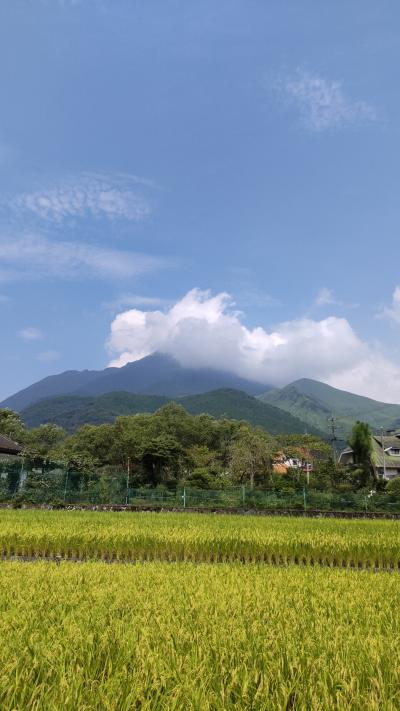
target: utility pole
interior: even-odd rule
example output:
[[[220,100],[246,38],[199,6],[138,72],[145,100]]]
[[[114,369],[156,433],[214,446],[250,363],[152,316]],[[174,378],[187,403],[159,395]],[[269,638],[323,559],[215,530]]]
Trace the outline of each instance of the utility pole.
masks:
[[[381,442],[383,457],[383,477],[386,481],[386,459],[384,442],[383,427],[381,427]]]
[[[129,491],[130,471],[130,457],[128,457],[127,460],[127,471],[126,490],[126,504],[130,503],[129,502]]]
[[[331,430],[331,442],[333,457],[333,461],[336,462],[336,458],[335,443],[337,441],[336,432],[337,427],[336,422],[336,418],[332,415],[328,421],[329,421]]]

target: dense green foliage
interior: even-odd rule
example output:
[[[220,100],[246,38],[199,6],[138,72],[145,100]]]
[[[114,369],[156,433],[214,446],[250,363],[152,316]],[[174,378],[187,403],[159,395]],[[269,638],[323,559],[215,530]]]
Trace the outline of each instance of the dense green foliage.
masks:
[[[384,482],[376,482],[370,469],[363,467],[341,467],[334,463],[329,445],[315,435],[287,434],[273,435],[246,422],[224,418],[217,419],[208,414],[191,415],[181,405],[171,402],[155,412],[118,417],[113,423],[83,426],[70,436],[56,424],[45,424],[33,429],[25,428],[19,415],[9,410],[0,410],[0,431],[21,443],[24,448],[24,470],[29,473],[21,491],[20,464],[16,466],[15,476],[0,480],[0,497],[5,501],[8,497],[31,501],[65,501],[67,488],[71,501],[92,500],[106,503],[124,501],[127,488],[164,486],[172,489],[179,485],[207,489],[221,489],[242,485],[290,495],[303,488],[339,494],[364,489],[368,493],[372,486],[384,489]],[[284,457],[312,465],[312,470],[307,472],[302,467],[281,469],[275,467]]]
[[[352,449],[355,463],[367,468],[370,466],[371,453],[372,449],[371,438],[371,432],[368,424],[363,422],[356,422],[353,427],[351,436],[349,440],[349,444]]]
[[[47,563],[24,564],[1,563],[0,592],[0,636],[0,705],[2,709],[124,710],[215,711],[293,709],[316,711],[378,711],[399,709],[400,667],[400,578],[396,575],[293,568],[282,569],[262,566],[168,564],[152,563],[142,566],[123,566],[94,563],[51,565]]]
[[[340,440],[345,441],[350,434],[353,424],[357,420],[368,422],[372,429],[383,427],[388,430],[396,428],[400,419],[400,405],[387,404],[340,390],[320,382],[308,379],[301,379],[283,388],[268,391],[260,397],[262,401],[276,406],[291,414],[327,435],[330,435],[330,427],[329,418],[334,414],[337,421],[337,433]]]
[[[22,412],[23,419],[28,427],[35,427],[50,422],[57,424],[70,432],[85,424],[99,424],[113,422],[117,416],[135,414],[145,412],[154,412],[170,401],[167,397],[147,395],[139,395],[126,392],[114,392],[96,397],[69,395],[60,396],[41,401],[29,407]],[[201,394],[179,398],[178,402],[191,414],[200,414],[205,413],[215,416],[247,421],[254,426],[259,426],[273,434],[284,433],[303,433],[306,428],[305,424],[288,413],[271,405],[266,404],[242,391],[230,389],[222,389]],[[319,431],[312,427],[308,430],[314,434],[321,435]]]
[[[69,436],[55,424],[45,424],[30,430],[26,429],[18,415],[9,410],[0,410],[0,426],[5,434],[12,432],[14,437],[25,446],[25,454],[32,459],[40,457],[57,461],[74,470],[101,470],[106,474],[106,467],[123,470],[130,469],[130,482],[132,486],[166,484],[170,485],[182,481],[201,485],[221,487],[234,483],[255,483],[265,485],[271,482],[273,453],[282,446],[281,439],[284,435],[275,438],[260,428],[253,428],[248,423],[225,418],[217,419],[208,414],[191,415],[181,405],[171,402],[152,414],[148,413],[117,417],[114,423],[98,425],[85,425]],[[322,440],[311,435],[295,435],[292,440],[299,446],[304,445],[309,449],[309,456],[328,456],[329,448]]]

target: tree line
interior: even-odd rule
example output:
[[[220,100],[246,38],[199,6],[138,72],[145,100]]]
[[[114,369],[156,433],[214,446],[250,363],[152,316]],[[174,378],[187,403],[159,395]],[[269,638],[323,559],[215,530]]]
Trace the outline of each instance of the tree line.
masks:
[[[45,424],[33,429],[26,428],[18,414],[10,410],[0,410],[0,432],[21,444],[26,467],[44,472],[57,462],[76,474],[90,472],[92,476],[105,479],[117,472],[129,472],[131,487],[173,487],[180,484],[208,489],[222,488],[242,484],[284,492],[298,489],[306,485],[317,490],[331,492],[356,491],[374,485],[372,471],[368,463],[368,435],[364,425],[356,423],[352,438],[357,453],[355,465],[345,468],[335,463],[330,444],[315,436],[306,434],[273,436],[261,429],[242,421],[213,417],[207,414],[191,415],[179,404],[169,403],[153,414],[140,414],[118,417],[112,424],[84,425],[71,435],[55,424]],[[309,465],[307,473],[306,467],[278,468],[275,463],[290,458],[295,458]]]

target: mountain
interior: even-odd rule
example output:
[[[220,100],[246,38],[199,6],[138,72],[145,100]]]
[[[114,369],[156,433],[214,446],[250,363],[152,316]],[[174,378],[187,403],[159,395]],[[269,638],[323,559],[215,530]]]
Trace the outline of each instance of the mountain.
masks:
[[[171,400],[162,396],[140,395],[123,392],[115,392],[95,397],[74,395],[54,397],[34,404],[22,411],[22,418],[27,426],[34,427],[47,422],[54,422],[71,432],[83,424],[99,424],[112,421],[119,415],[128,415],[143,412],[153,412]],[[307,426],[298,419],[280,409],[259,400],[241,391],[230,389],[221,389],[201,394],[174,399],[192,414],[208,413],[215,417],[225,416],[232,419],[245,420],[253,425],[262,427],[273,434],[282,433],[303,433]],[[322,434],[314,428],[307,428],[315,434]]]
[[[386,430],[394,429],[400,425],[400,405],[384,403],[365,397],[346,392],[317,381],[309,379],[300,379],[280,389],[270,390],[258,397],[261,401],[278,407],[325,433],[326,435],[330,433],[330,425],[329,418],[333,415],[337,421],[337,437],[342,440],[346,440],[355,421],[359,420],[368,422],[372,429],[378,430],[382,427]]]
[[[178,401],[192,414],[198,414],[206,412],[215,417],[225,416],[231,419],[244,420],[255,426],[260,426],[272,434],[303,434],[307,428],[306,424],[299,419],[270,404],[262,402],[258,399],[240,391],[229,389],[224,389],[183,398]],[[319,436],[323,435],[317,428],[309,427],[308,432]]]
[[[90,382],[90,380],[96,378],[99,372],[86,370],[82,371],[70,370],[57,375],[49,376],[24,389],[9,397],[0,403],[0,407],[9,408],[18,412],[29,405],[42,399],[65,393],[73,392]]]
[[[71,432],[84,424],[100,424],[114,421],[117,416],[149,412],[154,412],[170,401],[166,396],[139,395],[123,392],[113,392],[95,397],[91,396],[64,395],[42,400],[29,406],[21,412],[24,423],[29,427],[36,427],[42,424],[52,422]]]
[[[164,354],[156,353],[135,362],[131,362],[120,368],[111,367],[100,371],[67,371],[58,375],[50,376],[22,390],[3,401],[0,406],[20,411],[43,399],[61,395],[96,396],[110,392],[122,391],[139,394],[166,396],[172,398],[200,393],[222,388],[238,389],[253,395],[263,392],[267,389],[267,385],[244,379],[232,373],[208,368],[184,368],[173,358]]]

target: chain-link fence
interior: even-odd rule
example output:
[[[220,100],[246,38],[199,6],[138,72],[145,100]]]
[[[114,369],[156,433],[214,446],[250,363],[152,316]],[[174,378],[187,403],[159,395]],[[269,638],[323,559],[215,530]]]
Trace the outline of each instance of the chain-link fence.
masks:
[[[99,505],[128,505],[134,507],[225,509],[285,510],[355,512],[377,512],[400,513],[400,496],[383,493],[360,492],[330,493],[307,489],[291,489],[281,491],[240,486],[215,489],[203,489],[182,484],[173,487],[161,486],[154,488],[132,488],[126,471],[110,468],[105,471],[89,472],[76,471],[59,463],[50,462],[37,466],[19,458],[0,459],[0,502],[20,504],[51,504],[57,506],[74,504]]]

